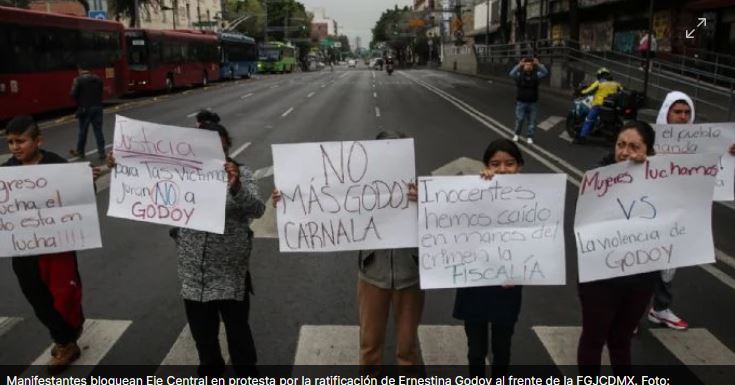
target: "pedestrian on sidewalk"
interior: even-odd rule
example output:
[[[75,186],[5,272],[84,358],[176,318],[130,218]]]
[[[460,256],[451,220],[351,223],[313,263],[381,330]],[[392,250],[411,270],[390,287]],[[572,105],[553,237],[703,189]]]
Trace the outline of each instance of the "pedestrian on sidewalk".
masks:
[[[573,141],[574,144],[582,144],[586,143],[587,137],[596,123],[599,115],[600,109],[604,102],[605,98],[620,92],[623,88],[621,84],[613,80],[613,76],[607,68],[603,67],[598,70],[596,75],[597,80],[589,86],[580,92],[583,96],[594,92],[594,96],[591,104],[591,108],[586,117],[583,125],[577,137]]]
[[[517,88],[516,105],[515,111],[516,119],[515,133],[513,137],[513,141],[517,142],[521,134],[524,123],[527,125],[527,143],[532,145],[536,127],[536,123],[538,112],[539,85],[541,80],[548,75],[548,71],[544,65],[540,63],[538,59],[533,57],[527,57],[523,59],[511,70],[509,75],[515,80]]]
[[[82,308],[82,285],[75,251],[12,258],[12,266],[23,294],[32,307],[37,318],[49,331],[54,344],[51,351],[51,358],[48,364],[49,374],[55,375],[61,372],[79,357],[82,352],[76,343],[82,332],[84,319]],[[5,130],[9,149],[13,156],[1,166],[27,166],[47,164],[64,164],[68,161],[57,154],[40,149],[43,140],[39,128],[34,120],[29,116],[18,116],[9,121]],[[93,167],[93,179],[99,177],[101,169]]]
[[[362,250],[358,253],[358,271],[357,294],[360,329],[359,337],[360,348],[359,363],[363,374],[379,375],[383,360],[383,354],[389,313],[392,306],[395,326],[396,350],[396,363],[411,374],[418,374],[417,368],[420,363],[418,335],[418,331],[424,304],[424,294],[419,285],[418,248],[396,249]],[[392,131],[382,131],[375,139],[384,140],[407,138],[404,133]],[[417,186],[413,183],[409,183],[408,199],[413,202],[417,201],[418,195]],[[276,189],[272,194],[274,208],[282,198],[281,192]]]
[[[641,38],[638,45],[638,51],[640,54],[642,59],[640,69],[644,71],[646,70],[646,62],[648,57],[652,62],[655,57],[656,52],[658,48],[657,40],[654,35],[652,35],[647,32],[646,31]],[[650,70],[650,65],[648,69]]]
[[[580,374],[586,376],[599,376],[603,346],[607,345],[613,372],[617,376],[631,374],[631,340],[641,318],[645,313],[653,293],[657,272],[645,273],[590,282],[579,283],[578,290],[582,311],[582,332],[578,347],[578,362]],[[600,162],[600,167],[629,160],[638,163],[644,163],[647,157],[654,155],[655,132],[651,126],[644,122],[632,121],[625,124],[619,132],[611,153]]]
[[[79,125],[78,139],[76,149],[70,150],[71,154],[81,159],[85,159],[85,151],[88,129],[90,124],[92,125],[97,147],[99,159],[105,160],[105,142],[102,129],[103,123],[103,107],[102,103],[104,83],[100,77],[86,69],[80,67],[79,74],[74,80],[70,93],[77,105],[76,115]]]
[[[492,324],[490,330],[492,357],[491,378],[507,376],[510,360],[512,335],[521,309],[522,286],[504,285],[502,286],[486,286],[462,288],[457,288],[453,314],[454,318],[463,320],[468,346],[469,377],[486,378],[486,359],[488,355],[488,323]],[[520,150],[515,143],[507,139],[499,139],[490,143],[482,157],[486,168],[482,172],[481,177],[489,181],[496,175],[519,173],[524,163]]]

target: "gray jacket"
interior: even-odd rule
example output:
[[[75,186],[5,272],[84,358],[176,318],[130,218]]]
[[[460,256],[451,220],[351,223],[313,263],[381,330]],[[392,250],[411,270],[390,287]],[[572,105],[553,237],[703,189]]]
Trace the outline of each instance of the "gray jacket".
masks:
[[[359,266],[359,278],[375,286],[385,289],[404,289],[419,284],[418,253],[418,248],[363,250],[359,252],[358,260]]]
[[[252,172],[241,166],[241,188],[234,194],[228,191],[225,218],[225,230],[223,235],[188,229],[180,228],[176,237],[178,256],[178,274],[182,285],[181,294],[184,299],[202,302],[217,300],[243,300],[249,289],[248,284],[249,257],[252,247],[252,232],[249,225],[252,219],[261,217],[265,211],[265,206],[259,197]]]

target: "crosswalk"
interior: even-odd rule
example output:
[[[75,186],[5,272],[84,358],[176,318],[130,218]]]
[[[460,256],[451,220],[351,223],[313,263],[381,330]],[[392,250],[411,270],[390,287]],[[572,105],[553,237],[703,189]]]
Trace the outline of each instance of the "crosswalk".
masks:
[[[359,327],[355,325],[301,325],[294,357],[292,363],[296,365],[357,365],[359,353]],[[648,343],[658,343],[682,364],[691,367],[711,366],[718,365],[735,367],[735,353],[706,329],[696,328],[684,332],[665,329],[649,329],[653,337]],[[85,323],[84,332],[78,342],[82,351],[80,359],[75,362],[71,370],[74,375],[88,375],[105,357],[115,344],[124,338],[125,331],[131,326],[132,321],[122,320],[89,319]],[[442,365],[466,365],[466,339],[462,325],[423,325],[418,328],[422,362],[427,366]],[[565,375],[574,375],[577,345],[581,331],[580,326],[534,326],[527,330],[517,330],[517,333],[530,332],[551,358],[551,362],[538,362],[538,364],[552,364],[558,366]],[[199,361],[188,324],[181,331],[168,352],[159,364],[163,366],[180,365],[196,365]],[[27,369],[24,375],[40,374],[49,358],[51,347],[39,348],[43,350]],[[37,322],[14,317],[0,317],[0,337],[12,332],[13,328],[23,322]],[[224,328],[221,324],[219,339],[225,360],[229,362]],[[609,364],[609,359],[605,351],[602,363]]]

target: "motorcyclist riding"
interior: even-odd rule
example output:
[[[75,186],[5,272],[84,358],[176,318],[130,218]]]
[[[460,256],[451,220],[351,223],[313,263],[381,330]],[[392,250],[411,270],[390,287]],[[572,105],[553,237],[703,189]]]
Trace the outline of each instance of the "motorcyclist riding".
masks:
[[[613,80],[612,75],[608,69],[603,67],[597,71],[597,80],[588,87],[580,92],[583,96],[594,92],[592,107],[587,116],[578,137],[574,138],[573,144],[581,144],[585,142],[588,135],[594,126],[598,117],[600,111],[600,107],[603,103],[605,98],[616,93],[620,92],[623,88],[621,84]]]

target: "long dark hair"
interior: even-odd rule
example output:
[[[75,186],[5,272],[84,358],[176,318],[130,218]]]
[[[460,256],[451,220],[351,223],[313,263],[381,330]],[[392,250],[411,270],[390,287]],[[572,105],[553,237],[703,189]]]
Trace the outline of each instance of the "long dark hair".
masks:
[[[502,138],[504,139],[498,139],[491,142],[486,149],[483,156],[483,162],[486,167],[490,160],[498,152],[503,152],[507,153],[513,157],[520,166],[524,165],[524,160],[521,152],[519,148],[516,143],[508,139]]]
[[[206,122],[202,125],[201,129],[203,129],[217,132],[224,142],[228,149],[232,147],[232,140],[230,135],[227,129],[223,126],[217,123],[210,122]]]

